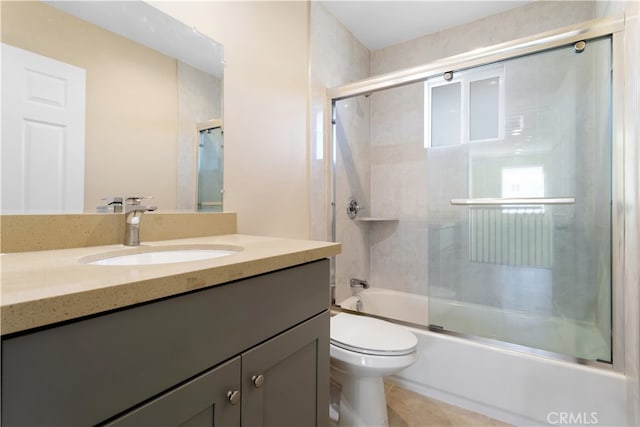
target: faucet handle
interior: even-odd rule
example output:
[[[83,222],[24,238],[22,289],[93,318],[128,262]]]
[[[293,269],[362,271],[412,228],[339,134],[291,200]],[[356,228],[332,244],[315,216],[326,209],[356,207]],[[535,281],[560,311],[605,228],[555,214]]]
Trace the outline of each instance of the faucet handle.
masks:
[[[123,202],[123,198],[121,197],[105,197],[105,198],[100,199],[106,201],[108,205],[117,204],[122,204]]]
[[[141,200],[146,199],[151,199],[154,197],[150,196],[130,196],[126,198],[126,201],[128,205],[140,205]]]
[[[123,197],[106,197],[101,199],[108,203],[104,206],[97,206],[97,212],[111,212],[118,213],[122,212],[123,201]]]

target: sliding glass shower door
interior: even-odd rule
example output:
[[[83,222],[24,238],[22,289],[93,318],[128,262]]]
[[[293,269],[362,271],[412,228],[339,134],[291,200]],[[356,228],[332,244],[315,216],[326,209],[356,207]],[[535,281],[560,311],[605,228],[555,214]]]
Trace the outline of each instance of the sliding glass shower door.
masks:
[[[516,344],[590,360],[611,361],[611,206],[612,202],[611,109],[611,39],[603,38],[449,74],[424,82],[425,118],[425,148],[427,156],[429,322],[434,328]]]

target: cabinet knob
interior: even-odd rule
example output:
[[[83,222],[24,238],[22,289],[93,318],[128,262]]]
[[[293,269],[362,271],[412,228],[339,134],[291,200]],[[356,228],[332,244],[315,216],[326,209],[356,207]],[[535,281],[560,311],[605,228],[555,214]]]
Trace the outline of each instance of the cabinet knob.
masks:
[[[253,384],[256,388],[261,388],[264,383],[264,375],[260,374],[258,375],[256,375],[252,376],[251,380]]]
[[[231,405],[236,405],[240,403],[240,391],[236,390],[231,391],[231,390],[227,392],[227,397]]]

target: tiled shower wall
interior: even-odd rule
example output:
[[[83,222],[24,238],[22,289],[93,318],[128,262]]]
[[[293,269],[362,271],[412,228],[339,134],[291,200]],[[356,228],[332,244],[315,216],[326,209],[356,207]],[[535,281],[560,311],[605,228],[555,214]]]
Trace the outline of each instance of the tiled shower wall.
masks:
[[[371,57],[371,69],[372,75],[384,73],[427,63],[434,60],[465,52],[481,47],[489,46],[566,26],[583,22],[594,18],[594,2],[588,1],[536,1],[526,5],[469,23],[417,38],[409,41],[372,52]]]
[[[366,279],[374,286],[426,294],[427,286],[426,161],[423,144],[423,91],[415,85],[338,102],[339,118],[337,132],[343,132],[342,145],[336,147],[337,156],[336,181],[337,240],[343,242],[343,252],[339,257],[336,274],[337,300],[349,295],[348,280],[352,277]],[[319,157],[318,145],[324,136],[321,126],[324,103],[324,89],[359,80],[368,76],[404,69],[463,52],[594,19],[594,2],[536,2],[486,18],[369,53],[337,20],[320,5],[312,2],[312,107],[311,128],[312,237],[328,239],[331,219],[326,204],[328,163]],[[352,196],[357,197],[365,216],[398,218],[396,222],[360,222],[347,220],[344,212],[347,199]]]
[[[311,2],[311,130],[310,170],[311,194],[311,215],[312,239],[331,240],[331,211],[328,202],[330,193],[328,149],[326,145],[328,129],[324,129],[324,118],[331,111],[326,111],[326,89],[366,78],[370,75],[370,52],[339,22],[322,6],[316,2]],[[369,197],[369,107],[364,98],[343,102],[339,131],[348,136],[348,143],[338,148],[339,162],[347,161],[350,167],[336,168],[336,179],[340,182],[337,211],[340,219],[336,227],[337,241],[344,242],[347,249],[341,256],[336,275],[340,285],[336,296],[338,300],[346,296],[348,285],[344,286],[346,277],[368,277],[369,267],[369,248],[366,230],[358,223],[344,220],[346,199],[351,196]]]

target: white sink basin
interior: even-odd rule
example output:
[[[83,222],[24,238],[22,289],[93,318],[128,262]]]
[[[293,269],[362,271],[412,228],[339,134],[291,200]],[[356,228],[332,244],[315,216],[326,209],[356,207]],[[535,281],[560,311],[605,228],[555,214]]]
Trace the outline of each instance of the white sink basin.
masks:
[[[208,247],[186,248],[164,247],[151,247],[147,248],[137,248],[129,251],[111,252],[106,254],[89,257],[82,259],[81,262],[92,265],[115,266],[128,266],[147,265],[164,264],[185,262],[205,260],[227,256],[237,253],[241,248],[214,248]]]

